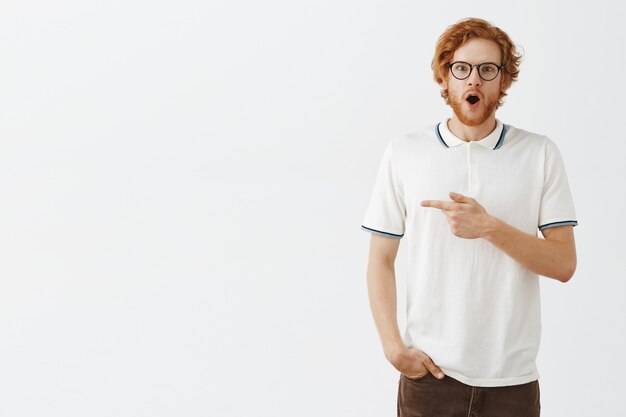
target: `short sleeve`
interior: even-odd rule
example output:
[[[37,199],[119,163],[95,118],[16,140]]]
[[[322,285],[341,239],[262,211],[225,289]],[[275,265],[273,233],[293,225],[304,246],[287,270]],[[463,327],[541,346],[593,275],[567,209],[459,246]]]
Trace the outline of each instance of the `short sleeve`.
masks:
[[[570,189],[564,164],[559,149],[553,141],[547,138],[545,150],[545,156],[544,181],[539,210],[538,227],[540,231],[552,227],[567,225],[576,226],[578,223],[576,217],[573,200]]]
[[[373,190],[362,224],[362,230],[372,233],[394,238],[403,238],[405,227],[406,211],[403,192],[397,174],[397,168],[394,163],[392,142],[389,142],[383,154],[379,167]]]

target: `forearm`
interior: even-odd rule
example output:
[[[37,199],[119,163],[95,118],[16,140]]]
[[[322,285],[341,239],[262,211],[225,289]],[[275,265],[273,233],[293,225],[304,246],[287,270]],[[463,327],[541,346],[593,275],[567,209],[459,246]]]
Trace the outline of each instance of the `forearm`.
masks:
[[[369,300],[372,313],[383,348],[385,356],[389,361],[395,352],[404,347],[398,326],[397,319],[397,305],[395,271],[394,266],[380,262],[373,263],[371,261],[368,266],[367,277]]]
[[[550,241],[528,234],[501,220],[491,216],[489,226],[484,233],[483,237],[517,261],[526,268],[540,275],[566,282],[573,273],[572,267],[568,257],[567,248],[558,241]]]

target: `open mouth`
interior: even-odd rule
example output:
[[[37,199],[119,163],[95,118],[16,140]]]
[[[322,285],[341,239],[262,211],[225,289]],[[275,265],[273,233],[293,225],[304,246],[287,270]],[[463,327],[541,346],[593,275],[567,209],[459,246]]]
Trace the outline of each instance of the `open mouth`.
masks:
[[[476,103],[480,100],[478,96],[473,95],[469,95],[466,100],[472,105]]]

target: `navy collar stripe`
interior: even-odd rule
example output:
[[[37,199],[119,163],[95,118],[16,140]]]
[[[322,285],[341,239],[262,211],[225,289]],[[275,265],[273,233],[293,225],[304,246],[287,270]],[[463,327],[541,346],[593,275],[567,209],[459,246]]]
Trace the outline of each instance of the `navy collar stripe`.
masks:
[[[507,130],[507,126],[506,124],[502,124],[502,130],[498,140],[495,146],[492,150],[495,150],[499,148],[503,145],[505,136]],[[439,127],[441,123],[442,122],[438,122],[435,128],[435,132],[436,136],[442,145],[446,147],[447,148],[449,148],[449,146],[444,140],[440,132],[440,128]]]
[[[439,126],[441,123],[440,121],[436,126],[435,132],[437,136],[437,137],[442,144],[447,148],[449,147],[445,142],[443,139],[439,130]]]
[[[505,124],[503,124],[503,128],[501,134],[497,143],[493,150],[497,149],[503,145],[505,134],[507,129]]]

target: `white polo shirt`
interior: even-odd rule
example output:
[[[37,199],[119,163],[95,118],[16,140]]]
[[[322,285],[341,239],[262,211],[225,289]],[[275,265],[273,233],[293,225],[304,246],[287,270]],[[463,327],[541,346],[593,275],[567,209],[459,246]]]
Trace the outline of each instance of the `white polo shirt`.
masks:
[[[447,120],[413,133],[390,140],[384,152],[362,226],[363,230],[394,238],[405,238],[408,245],[407,310],[407,327],[403,336],[406,346],[421,349],[448,375],[468,385],[490,387],[522,384],[539,379],[536,361],[541,335],[541,322],[539,277],[484,238],[468,239],[455,236],[451,231],[446,215],[440,209],[419,206],[422,200],[451,200],[448,193],[452,191],[475,198],[490,214],[530,235],[538,236],[538,230],[565,225],[577,226],[573,201],[561,155],[555,143],[547,137],[503,124],[499,119],[494,131],[482,140],[466,142],[454,136],[447,127]]]

